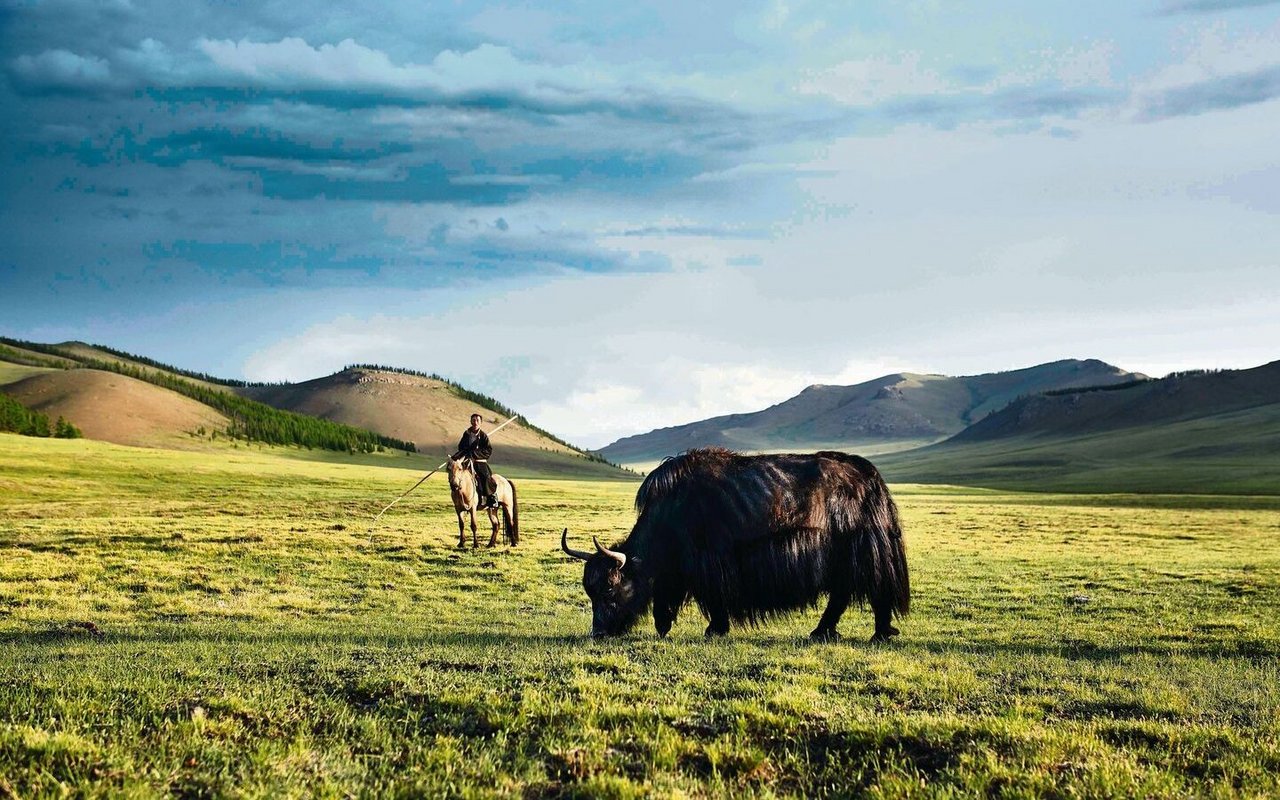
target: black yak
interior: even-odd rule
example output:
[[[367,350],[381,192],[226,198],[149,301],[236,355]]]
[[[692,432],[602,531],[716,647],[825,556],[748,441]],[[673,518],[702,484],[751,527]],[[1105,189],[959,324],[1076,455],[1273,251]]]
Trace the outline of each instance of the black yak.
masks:
[[[570,549],[565,529],[561,545],[565,553],[585,561],[583,583],[593,605],[592,636],[617,636],[631,629],[651,606],[657,633],[666,637],[683,605],[692,597],[709,621],[706,637],[726,635],[730,622],[753,624],[780,613],[815,605],[822,594],[829,595],[828,605],[811,637],[816,640],[837,639],[836,626],[850,602],[871,605],[876,623],[872,641],[885,641],[898,634],[891,617],[908,613],[910,597],[908,569],[897,509],[877,469],[867,459],[834,451],[809,455],[739,455],[723,449],[695,449],[665,461],[644,479],[635,499],[638,518],[628,538],[610,549],[595,541],[595,553]]]

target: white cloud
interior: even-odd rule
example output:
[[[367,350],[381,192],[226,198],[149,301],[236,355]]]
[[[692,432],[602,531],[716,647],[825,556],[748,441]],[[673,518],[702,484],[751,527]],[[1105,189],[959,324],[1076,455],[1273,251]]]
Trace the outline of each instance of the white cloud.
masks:
[[[805,70],[795,88],[800,94],[825,96],[846,105],[868,107],[903,98],[967,95],[982,96],[1013,88],[1024,88],[1051,83],[1070,89],[1106,89],[1114,86],[1112,67],[1117,51],[1116,44],[1108,39],[1070,46],[1044,49],[1028,65],[1004,70],[979,83],[966,82],[945,74],[943,70],[928,64],[923,53],[911,51],[846,60],[820,69]]]
[[[115,58],[120,65],[139,77],[173,77],[178,70],[178,63],[170,49],[164,43],[149,37],[140,42],[136,48],[123,48],[116,51]]]
[[[1265,29],[1238,31],[1219,23],[1191,29],[1183,41],[1179,59],[1165,64],[1134,82],[1128,110],[1131,118],[1148,121],[1172,116],[1191,115],[1264,103],[1280,98],[1280,21]]]
[[[1189,29],[1186,38],[1180,40],[1176,60],[1165,64],[1135,83],[1135,92],[1140,98],[1233,75],[1246,74],[1280,64],[1280,21],[1262,30],[1235,31],[1223,21]]]
[[[1112,41],[1097,41],[1081,47],[1070,47],[1052,55],[1049,59],[1055,77],[1067,88],[1108,87],[1114,85],[1113,64],[1117,54],[1117,46]]]
[[[825,95],[847,105],[872,105],[901,96],[947,93],[956,89],[936,71],[922,65],[922,55],[917,52],[906,52],[894,58],[879,56],[844,61],[824,69],[807,72],[795,88],[802,94]]]
[[[629,433],[735,411],[753,411],[799,392],[807,383],[852,383],[899,369],[955,374],[1007,369],[1062,357],[1102,357],[1128,368],[1243,365],[1280,341],[1275,131],[1280,128],[1280,103],[1257,103],[1225,113],[1130,124],[1149,101],[1280,65],[1277,26],[1246,29],[1186,25],[1100,6],[1087,16],[1035,9],[965,8],[966,24],[936,0],[890,14],[779,1],[723,14],[648,7],[620,24],[612,11],[439,8],[428,20],[410,10],[320,16],[300,8],[141,7],[127,26],[87,12],[88,4],[40,5],[42,34],[19,13],[5,31],[32,54],[9,59],[9,72],[29,86],[62,89],[129,86],[189,87],[154,102],[150,94],[121,92],[88,115],[83,99],[18,97],[24,105],[7,122],[37,124],[66,142],[101,144],[102,164],[76,163],[74,179],[58,194],[31,188],[57,185],[74,155],[16,164],[3,261],[37,273],[45,264],[102,264],[76,274],[138,284],[138,297],[172,277],[168,297],[188,287],[178,269],[203,267],[205,292],[186,292],[198,304],[154,326],[152,340],[183,364],[177,341],[239,355],[251,346],[221,337],[188,335],[193,325],[231,337],[279,338],[245,361],[246,378],[307,379],[358,360],[441,371],[528,413],[572,440],[595,446]],[[454,186],[511,187],[499,205],[287,199],[290,173],[350,181],[398,181],[429,159]],[[261,261],[221,268],[184,262],[159,278],[122,267],[174,237],[215,251],[224,244]],[[424,101],[361,110],[251,92],[251,103],[200,86],[382,91]],[[173,134],[192,159],[179,168],[130,161],[123,129],[136,144]],[[294,242],[352,269],[298,267],[287,274],[255,242]],[[94,224],[97,213],[126,197],[147,212],[128,223]],[[643,153],[606,190],[601,152]],[[227,304],[211,311],[214,296],[227,289],[257,294],[254,314]],[[200,147],[203,133],[244,132],[245,151]],[[311,143],[313,158],[289,159],[273,142]],[[52,299],[40,314],[52,319],[81,312]],[[648,275],[593,274],[591,271],[662,265]],[[329,159],[325,142],[373,161]],[[262,274],[289,282],[291,292],[263,288]],[[1055,139],[1038,131],[1067,125],[1076,139]],[[553,112],[535,117],[520,105],[544,100]],[[440,96],[513,102],[436,103]],[[494,345],[479,350],[457,346],[481,336]],[[120,308],[118,295],[95,298],[101,307]],[[1131,109],[1107,99],[1135,92]],[[1161,52],[1169,33],[1185,47]],[[462,289],[419,291],[454,280]]]
[[[349,38],[334,44],[311,45],[302,38],[290,37],[274,42],[240,41],[201,39],[197,47],[220,69],[264,83],[349,88],[377,88],[402,91],[423,90],[451,95],[492,90],[521,90],[542,98],[555,99],[603,89],[614,85],[609,74],[581,65],[563,67],[524,61],[516,57],[510,48],[486,43],[467,51],[443,50],[428,64],[394,63],[386,53],[363,45]]]
[[[1280,234],[1272,216],[1234,203],[1221,179],[1258,170],[1276,112],[1259,106],[1228,118],[1181,118],[1143,126],[1092,122],[1079,140],[1065,141],[1040,134],[1002,135],[990,126],[898,129],[892,136],[836,140],[820,158],[801,165],[806,201],[762,240],[661,234],[663,226],[683,228],[700,217],[643,203],[592,208],[590,200],[523,203],[501,209],[511,234],[535,246],[550,233],[608,253],[661,252],[677,269],[650,275],[575,275],[515,286],[500,279],[450,297],[422,294],[415,304],[434,313],[396,318],[359,315],[321,325],[262,351],[245,369],[252,378],[312,377],[354,361],[377,361],[444,373],[507,402],[571,441],[597,447],[622,436],[722,414],[758,410],[815,383],[850,384],[898,370],[967,374],[1017,368],[1060,358],[1100,357],[1127,369],[1154,372],[1166,366],[1246,366],[1268,360],[1280,302]],[[383,213],[389,229],[423,246],[432,222],[423,208],[388,206]],[[489,217],[468,228],[474,210],[456,209],[448,219],[463,240],[493,230]],[[449,346],[459,331],[480,331],[496,348],[478,355]],[[521,359],[521,369],[493,378],[498,353]],[[749,250],[759,265],[738,269],[724,264]],[[653,234],[622,237],[619,226],[652,227]]]
[[[92,89],[110,85],[112,76],[109,63],[104,59],[91,55],[82,55],[63,49],[50,49],[35,55],[21,55],[11,61],[11,69],[18,78],[31,86],[56,89]]]

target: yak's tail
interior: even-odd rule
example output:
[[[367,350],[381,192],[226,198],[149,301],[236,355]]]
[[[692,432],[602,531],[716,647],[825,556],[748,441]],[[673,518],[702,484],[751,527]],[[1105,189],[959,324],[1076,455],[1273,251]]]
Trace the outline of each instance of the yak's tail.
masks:
[[[511,491],[511,501],[510,508],[503,506],[504,523],[504,527],[511,545],[517,545],[519,541],[518,522],[518,504],[515,483],[508,479],[507,481]]]
[[[877,470],[871,467],[861,512],[860,524],[854,538],[854,575],[853,598],[860,603],[869,602],[874,609],[887,607],[898,617],[906,616],[910,607],[910,583],[904,542],[897,507]]]

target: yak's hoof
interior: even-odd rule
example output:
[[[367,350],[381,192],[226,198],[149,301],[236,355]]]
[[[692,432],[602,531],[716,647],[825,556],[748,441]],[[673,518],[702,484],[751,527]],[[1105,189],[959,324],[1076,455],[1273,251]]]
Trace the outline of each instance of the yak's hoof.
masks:
[[[812,642],[819,643],[832,643],[837,642],[841,639],[841,635],[833,628],[829,629],[816,629],[809,635]]]
[[[727,636],[728,632],[727,630],[718,630],[709,625],[704,632],[704,636],[706,639],[710,639]]]
[[[870,642],[874,644],[890,643],[891,637],[899,635],[899,631],[894,627],[890,626],[887,630],[878,631],[871,637]]]

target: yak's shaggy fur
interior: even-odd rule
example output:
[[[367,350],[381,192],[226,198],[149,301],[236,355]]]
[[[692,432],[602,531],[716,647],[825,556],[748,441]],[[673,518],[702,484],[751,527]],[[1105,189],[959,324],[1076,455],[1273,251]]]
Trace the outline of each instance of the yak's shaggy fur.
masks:
[[[896,507],[876,467],[861,457],[835,452],[800,455],[743,456],[721,449],[698,449],[665,461],[644,480],[636,497],[638,519],[629,537],[610,551],[601,548],[594,554],[568,552],[587,559],[583,582],[594,604],[593,634],[614,635],[631,628],[651,605],[658,633],[665,636],[681,607],[692,597],[709,621],[707,636],[726,634],[730,621],[751,625],[777,614],[813,605],[825,593],[830,599],[813,638],[837,638],[835,627],[849,603],[870,604],[875,614],[875,640],[884,640],[897,633],[890,621],[909,611],[910,591],[905,549]]]

